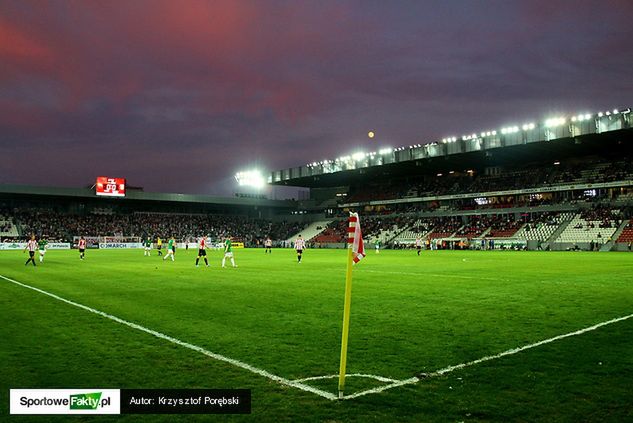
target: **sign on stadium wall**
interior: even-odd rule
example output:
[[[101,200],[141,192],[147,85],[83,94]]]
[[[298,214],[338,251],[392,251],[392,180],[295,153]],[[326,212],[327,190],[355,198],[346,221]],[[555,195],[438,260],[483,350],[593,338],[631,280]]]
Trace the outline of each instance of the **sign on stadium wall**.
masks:
[[[69,243],[60,243],[52,242],[47,245],[47,249],[69,249],[71,248],[71,244]]]
[[[99,249],[118,249],[139,248],[143,248],[143,247],[141,243],[113,242],[110,243],[99,243]]]
[[[23,250],[27,244],[23,242],[16,242],[8,243],[0,243],[0,250]],[[70,243],[58,243],[52,242],[47,245],[47,250],[54,249],[70,249]]]
[[[17,242],[12,242],[10,243],[0,243],[0,250],[20,250],[26,248],[27,243]]]

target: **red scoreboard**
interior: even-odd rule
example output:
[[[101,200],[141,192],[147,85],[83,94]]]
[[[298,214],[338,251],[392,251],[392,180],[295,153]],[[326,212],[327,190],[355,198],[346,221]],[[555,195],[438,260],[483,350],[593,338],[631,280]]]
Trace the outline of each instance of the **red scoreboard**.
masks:
[[[96,195],[100,196],[104,196],[125,197],[125,178],[117,178],[105,177],[101,176],[97,177],[96,184]]]

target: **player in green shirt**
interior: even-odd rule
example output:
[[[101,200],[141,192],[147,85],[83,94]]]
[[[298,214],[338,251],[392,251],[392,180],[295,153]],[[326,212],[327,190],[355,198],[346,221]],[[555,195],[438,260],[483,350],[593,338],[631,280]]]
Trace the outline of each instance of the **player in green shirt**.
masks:
[[[42,263],[47,249],[48,242],[45,238],[41,238],[38,242],[39,258],[39,262]]]
[[[149,236],[143,241],[144,251],[144,256],[150,256],[151,248],[152,244],[150,239]]]
[[[173,261],[175,260],[174,256],[175,248],[175,241],[173,236],[169,239],[167,249],[167,254],[163,257],[163,261],[169,257],[171,257],[172,262]]]
[[[222,268],[226,267],[225,266],[225,261],[227,257],[229,257],[233,267],[237,267],[234,260],[232,249],[232,243],[230,237],[227,237],[224,243],[225,247],[224,248],[224,256],[222,260]]]

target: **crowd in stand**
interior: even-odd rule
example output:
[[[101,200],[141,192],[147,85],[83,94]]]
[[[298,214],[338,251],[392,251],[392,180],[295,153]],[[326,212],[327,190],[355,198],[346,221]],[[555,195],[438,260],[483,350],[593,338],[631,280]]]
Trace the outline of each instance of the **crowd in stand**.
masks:
[[[596,224],[592,223],[598,221],[598,228],[610,228],[619,226],[621,222],[621,217],[618,215],[614,215],[610,207],[606,207],[596,206],[596,207],[582,211],[580,216],[585,220],[590,222],[587,224],[589,228],[594,228]],[[582,229],[583,225],[579,223],[580,227],[576,226],[577,229]]]
[[[23,234],[34,234],[45,237],[51,241],[71,241],[74,236],[107,236],[167,238],[173,236],[180,241],[195,241],[202,235],[206,235],[213,239],[227,236],[250,245],[257,245],[267,238],[277,241],[287,239],[303,229],[307,226],[301,222],[276,221],[257,219],[236,215],[214,215],[145,213],[123,214],[89,214],[85,215],[67,214],[48,209],[14,209],[13,220],[21,225]]]
[[[375,200],[386,200],[407,197],[422,197],[448,195],[463,193],[479,193],[549,186],[575,182],[590,183],[610,182],[633,178],[633,165],[627,157],[623,161],[610,162],[606,163],[598,161],[589,165],[585,162],[555,165],[551,167],[533,166],[505,171],[495,175],[490,175],[470,173],[459,173],[439,174],[435,176],[418,176],[417,180],[412,177],[405,181],[395,181],[391,184],[367,184],[357,187],[352,187],[350,197],[340,201],[347,203]]]
[[[8,232],[12,230],[12,224],[7,215],[7,217],[6,217],[1,214],[0,215],[0,233],[3,233]]]

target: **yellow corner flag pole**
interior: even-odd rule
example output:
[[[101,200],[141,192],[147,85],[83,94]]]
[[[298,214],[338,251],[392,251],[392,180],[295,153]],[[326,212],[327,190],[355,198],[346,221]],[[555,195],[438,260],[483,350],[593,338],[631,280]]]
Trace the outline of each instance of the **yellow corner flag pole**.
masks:
[[[353,244],[348,244],[348,252],[346,276],[343,324],[340,361],[339,378],[338,390],[339,392],[339,398],[343,398],[345,384],[346,366],[347,351],[349,330],[351,300],[352,280]]]

